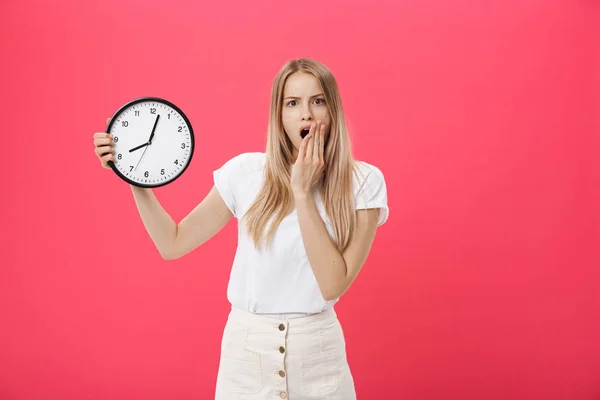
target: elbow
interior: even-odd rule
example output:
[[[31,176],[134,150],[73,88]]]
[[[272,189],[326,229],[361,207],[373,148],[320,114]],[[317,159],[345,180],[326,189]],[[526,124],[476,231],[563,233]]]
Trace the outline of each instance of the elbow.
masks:
[[[182,256],[173,251],[159,251],[160,254],[163,260],[168,260],[166,261],[175,260],[181,257]]]
[[[350,282],[346,276],[336,279],[332,280],[326,284],[320,285],[321,293],[322,296],[325,301],[331,301],[339,299],[347,290],[350,286]]]
[[[336,295],[331,296],[325,295],[323,297],[325,301],[331,301],[335,300],[340,296],[334,296]]]
[[[167,246],[162,246],[162,248],[158,248],[160,254],[164,261],[165,260],[175,260],[181,257],[183,255],[178,251],[177,232],[178,228],[176,226],[176,233],[175,238],[171,244]]]
[[[338,299],[341,295],[343,293],[336,289],[332,288],[325,290],[321,290],[321,292],[322,296],[325,301],[332,301]]]

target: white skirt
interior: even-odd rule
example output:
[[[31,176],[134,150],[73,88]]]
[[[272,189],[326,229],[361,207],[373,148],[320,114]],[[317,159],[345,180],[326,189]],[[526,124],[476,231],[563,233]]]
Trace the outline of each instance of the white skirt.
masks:
[[[344,335],[335,311],[331,309],[321,313],[290,319],[280,319],[249,313],[232,307],[224,330],[221,347],[221,353],[216,386],[215,400],[310,400],[318,399],[339,400],[354,400],[356,397],[353,378],[347,361]]]

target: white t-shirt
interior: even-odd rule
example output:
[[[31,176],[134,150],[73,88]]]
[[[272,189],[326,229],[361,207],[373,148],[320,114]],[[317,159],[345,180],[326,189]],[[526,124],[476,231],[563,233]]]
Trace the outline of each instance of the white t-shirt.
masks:
[[[227,296],[233,307],[257,314],[308,314],[317,313],[333,307],[338,299],[327,301],[323,298],[309,262],[303,243],[296,210],[286,217],[276,230],[269,252],[264,248],[257,250],[247,233],[245,223],[242,218],[255,199],[264,181],[263,172],[266,160],[266,154],[261,152],[249,152],[233,157],[213,173],[214,183],[226,204],[238,221],[238,244],[230,275]],[[378,225],[382,224],[388,219],[387,191],[384,176],[378,168],[364,162],[359,162],[359,178],[354,177],[354,188],[356,209],[381,208]],[[313,195],[320,214],[332,239],[336,240],[318,191],[314,190]]]

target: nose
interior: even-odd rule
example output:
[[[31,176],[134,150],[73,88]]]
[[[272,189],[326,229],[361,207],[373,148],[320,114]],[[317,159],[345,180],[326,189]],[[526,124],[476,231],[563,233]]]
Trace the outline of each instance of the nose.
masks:
[[[302,120],[312,120],[312,116],[310,108],[308,104],[305,104],[302,108]]]

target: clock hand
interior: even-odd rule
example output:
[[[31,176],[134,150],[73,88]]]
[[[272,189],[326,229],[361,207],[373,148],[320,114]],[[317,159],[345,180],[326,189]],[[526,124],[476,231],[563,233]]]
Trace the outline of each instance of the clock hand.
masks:
[[[154,136],[154,134],[158,120],[160,116],[160,114],[158,114],[149,139],[148,142],[138,146],[129,150],[130,153],[137,150],[141,148],[149,145],[152,143],[152,139]]]
[[[143,154],[142,152],[142,155],[139,160],[135,168],[133,169],[136,170],[137,170],[137,168],[145,154],[146,150],[147,152],[148,147],[146,145],[146,149],[145,147]]]
[[[150,137],[148,141],[148,144],[151,144],[154,136],[156,127],[160,116],[160,114],[157,114],[157,116],[151,133]]]
[[[145,143],[129,150],[130,153],[137,150],[141,148],[149,145],[151,143]]]

